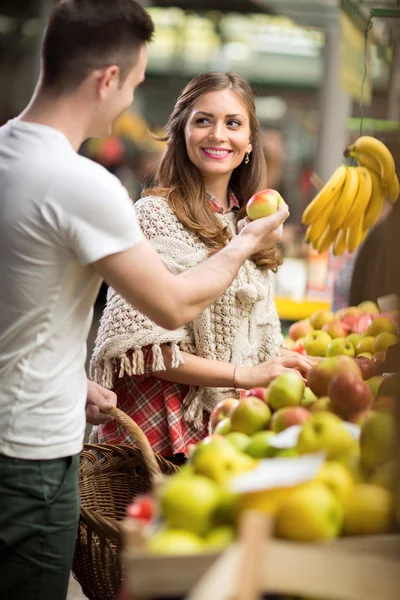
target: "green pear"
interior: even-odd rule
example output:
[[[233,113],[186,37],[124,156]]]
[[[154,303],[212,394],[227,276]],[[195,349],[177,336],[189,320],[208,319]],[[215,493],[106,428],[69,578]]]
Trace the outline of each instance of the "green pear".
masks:
[[[163,486],[160,492],[160,503],[161,513],[165,521],[169,527],[177,529],[184,529],[202,536],[211,530],[213,523],[213,517],[221,496],[221,491],[218,485],[205,477],[199,475],[195,475],[191,477],[170,477]]]
[[[304,380],[298,372],[293,370],[293,372],[283,373],[277,376],[271,383],[268,388],[267,402],[274,411],[287,406],[296,406],[300,405],[302,399],[305,386]]]
[[[313,414],[310,420],[304,424],[300,433],[297,444],[297,449],[300,454],[304,454],[316,452],[325,452],[328,459],[335,459],[336,456],[342,455],[353,447],[354,442],[350,433],[340,418],[328,412],[321,411]]]
[[[301,542],[311,542],[332,539],[339,535],[343,519],[343,510],[339,500],[324,484],[317,481],[312,481],[288,493],[287,499],[283,501],[276,515],[275,532],[278,537]]]
[[[182,555],[193,554],[204,552],[205,548],[205,543],[199,536],[190,531],[178,529],[165,529],[158,531],[147,540],[147,550],[152,554]]]

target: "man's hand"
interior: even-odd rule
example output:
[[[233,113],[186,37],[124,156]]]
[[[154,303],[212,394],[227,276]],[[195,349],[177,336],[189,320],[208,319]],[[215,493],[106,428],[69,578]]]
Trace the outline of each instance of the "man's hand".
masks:
[[[88,385],[86,409],[86,416],[87,422],[93,425],[99,425],[107,423],[113,420],[112,416],[104,414],[101,411],[117,405],[117,397],[115,393],[88,379]]]

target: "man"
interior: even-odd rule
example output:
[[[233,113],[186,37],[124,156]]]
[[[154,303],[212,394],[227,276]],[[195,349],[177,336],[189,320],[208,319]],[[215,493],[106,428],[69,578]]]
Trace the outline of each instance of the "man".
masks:
[[[135,89],[143,80],[147,61],[147,44],[152,38],[153,24],[147,12],[134,0],[64,0],[54,9],[43,43],[41,76],[35,95],[24,113],[0,129],[0,594],[2,600],[63,600],[66,595],[73,554],[79,511],[77,471],[85,424],[85,401],[91,422],[101,421],[100,409],[116,402],[111,393],[85,380],[85,340],[91,323],[93,304],[103,279],[157,324],[172,329],[192,320],[226,290],[242,262],[260,249],[281,239],[282,222],[289,214],[286,206],[273,216],[250,224],[222,251],[183,275],[175,276],[168,271],[140,232],[128,194],[115,177],[98,165],[76,154],[85,138],[109,134],[113,120],[132,103]]]

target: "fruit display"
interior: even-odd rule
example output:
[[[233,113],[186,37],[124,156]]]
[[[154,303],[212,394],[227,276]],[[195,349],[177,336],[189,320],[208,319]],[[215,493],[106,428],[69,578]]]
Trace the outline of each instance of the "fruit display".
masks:
[[[343,164],[338,167],[316,196],[306,208],[302,217],[303,224],[308,226],[305,238],[319,253],[326,252],[332,245],[335,256],[343,254],[346,250],[352,254],[365,238],[370,228],[374,226],[380,215],[386,197],[394,204],[397,200],[400,192],[398,175],[396,175],[394,159],[387,147],[379,140],[370,136],[361,136],[351,145],[346,148],[344,154],[351,159],[353,164]]]

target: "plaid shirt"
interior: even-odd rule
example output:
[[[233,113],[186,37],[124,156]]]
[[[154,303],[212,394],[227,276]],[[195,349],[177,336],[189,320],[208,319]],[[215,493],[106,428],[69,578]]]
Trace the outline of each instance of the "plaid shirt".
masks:
[[[198,431],[183,419],[182,403],[189,391],[189,386],[161,380],[155,376],[152,370],[153,351],[151,346],[143,347],[145,370],[143,375],[128,376],[116,380],[113,390],[118,396],[118,406],[138,424],[147,436],[154,452],[162,456],[167,457],[182,453],[186,456],[190,444],[195,444],[208,435],[209,414],[204,413],[202,430]],[[134,445],[134,441],[122,426],[114,421],[98,427],[98,443]],[[221,205],[211,194],[207,194],[213,209],[216,213],[225,214],[239,209],[239,203],[234,194],[229,191],[227,211]]]

